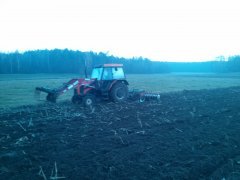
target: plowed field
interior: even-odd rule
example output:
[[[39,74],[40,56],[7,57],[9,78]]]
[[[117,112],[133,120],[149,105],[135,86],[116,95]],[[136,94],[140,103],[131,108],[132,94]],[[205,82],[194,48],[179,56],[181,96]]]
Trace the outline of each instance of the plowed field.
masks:
[[[69,102],[62,102],[58,104],[47,103],[40,105],[23,106],[15,108],[0,110],[0,179],[100,179],[224,179],[240,179],[240,87],[220,89],[184,91],[173,93],[166,93],[161,95],[161,102],[128,102],[121,104],[106,102],[99,104],[93,109],[85,109],[79,106],[73,105]]]

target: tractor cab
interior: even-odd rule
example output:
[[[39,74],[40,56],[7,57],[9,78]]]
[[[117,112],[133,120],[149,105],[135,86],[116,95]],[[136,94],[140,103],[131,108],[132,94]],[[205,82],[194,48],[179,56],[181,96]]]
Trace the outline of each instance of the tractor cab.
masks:
[[[106,81],[113,80],[121,80],[126,79],[125,76],[123,69],[123,65],[121,64],[103,64],[105,65],[98,66],[94,68],[91,75],[91,79],[95,79],[101,81],[108,80]]]

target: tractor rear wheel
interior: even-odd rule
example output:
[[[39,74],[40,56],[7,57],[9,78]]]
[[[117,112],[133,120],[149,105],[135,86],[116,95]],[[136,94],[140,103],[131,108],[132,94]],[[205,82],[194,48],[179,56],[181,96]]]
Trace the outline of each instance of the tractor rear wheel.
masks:
[[[94,105],[96,101],[96,99],[94,95],[90,94],[89,94],[85,96],[84,96],[82,100],[82,102],[84,107],[90,107],[94,106]]]
[[[127,100],[128,94],[128,88],[126,84],[122,83],[118,83],[114,85],[110,92],[110,99],[111,97],[112,101],[117,102],[121,102]]]

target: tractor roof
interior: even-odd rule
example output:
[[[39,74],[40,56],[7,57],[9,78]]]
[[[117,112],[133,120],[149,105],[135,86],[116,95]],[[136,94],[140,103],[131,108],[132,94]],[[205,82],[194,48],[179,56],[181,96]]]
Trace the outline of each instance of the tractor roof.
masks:
[[[104,65],[95,66],[98,67],[123,67],[123,64],[102,64]]]

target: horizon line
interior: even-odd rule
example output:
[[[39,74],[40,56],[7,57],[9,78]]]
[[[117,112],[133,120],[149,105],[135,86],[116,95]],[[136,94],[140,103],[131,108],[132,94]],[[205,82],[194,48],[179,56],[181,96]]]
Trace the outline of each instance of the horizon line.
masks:
[[[33,49],[23,50],[17,49],[8,51],[4,51],[0,50],[0,53],[7,54],[12,54],[16,53],[23,54],[27,52],[34,51],[41,51],[48,50],[46,51],[61,50],[61,51],[65,50],[78,52],[77,51],[84,53],[90,53],[90,52],[98,54],[102,53],[109,57],[112,56],[116,58],[132,59],[137,58],[141,58],[144,60],[148,60],[152,62],[156,62],[177,63],[192,63],[211,62],[224,62],[228,61],[228,58],[231,57],[235,56],[239,56],[240,54],[230,55],[219,55],[215,57],[215,59],[210,60],[206,58],[207,59],[197,60],[196,59],[194,60],[189,61],[183,60],[169,60],[171,59],[165,60],[155,60],[147,57],[139,56],[120,56],[108,53],[110,52],[108,51],[99,51],[97,52],[92,50],[84,51],[83,51],[79,49],[60,48],[59,48],[44,48],[40,49]]]

